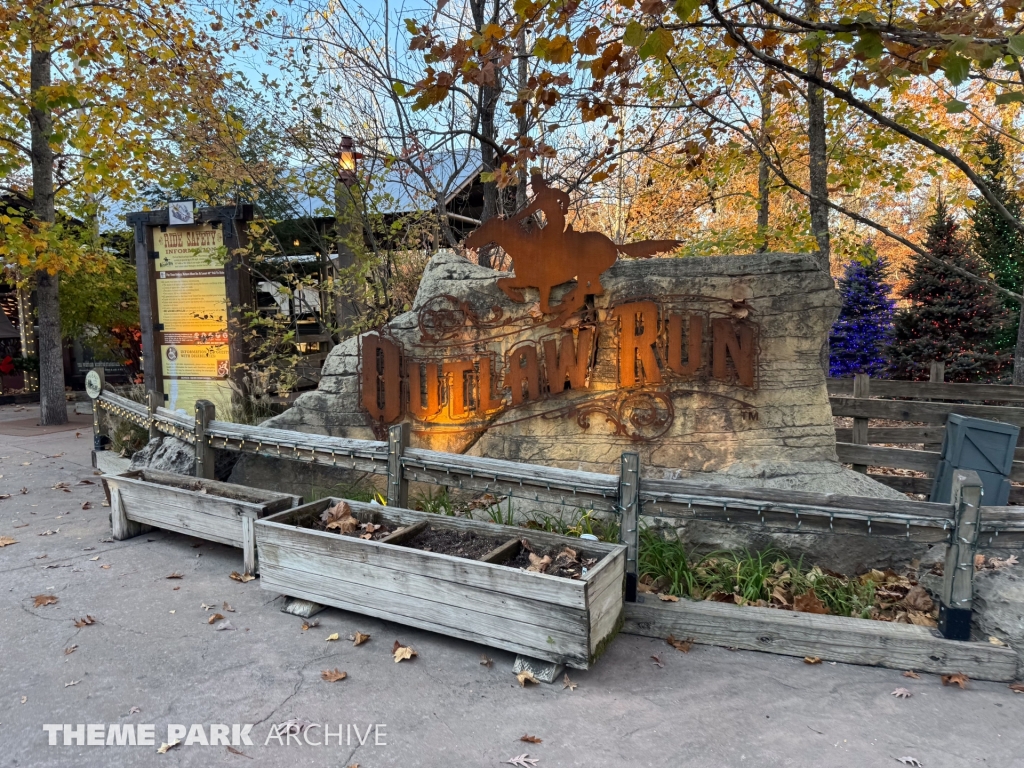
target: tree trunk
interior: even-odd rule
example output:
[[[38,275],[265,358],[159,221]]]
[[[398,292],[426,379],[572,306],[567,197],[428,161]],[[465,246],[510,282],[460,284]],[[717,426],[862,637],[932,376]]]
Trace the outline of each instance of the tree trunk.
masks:
[[[1019,325],[1014,356],[1013,377],[1012,383],[1015,385],[1024,385],[1024,301],[1021,305]]]
[[[480,141],[482,169],[486,173],[493,172],[495,165],[495,151],[492,142],[496,140],[495,114],[500,92],[500,75],[496,65],[494,71],[494,85],[479,85],[478,114],[479,118],[480,134],[484,139]],[[497,183],[493,181],[482,182],[483,194],[483,208],[481,216],[482,223],[498,215],[498,192]],[[498,0],[495,0],[493,12],[490,19],[486,19],[486,0],[471,0],[470,5],[477,31],[481,33],[486,23],[498,23]],[[482,266],[491,266],[491,249],[480,249],[478,256]]]
[[[770,169],[767,159],[763,153],[767,152],[768,123],[770,119],[772,106],[771,85],[771,70],[766,70],[762,83],[761,104],[761,126],[760,131],[761,153],[758,170],[757,252],[766,252],[768,248],[768,236],[767,232],[769,221]]]
[[[809,202],[812,233],[817,241],[819,252],[819,264],[824,271],[830,272],[829,208],[825,202],[829,196],[827,179],[828,173],[824,92],[820,87],[807,85],[809,161],[809,186],[812,197]],[[821,48],[817,47],[808,52],[808,73],[818,77],[822,75]],[[819,13],[818,0],[807,0],[807,18],[817,20]]]
[[[517,70],[518,80],[516,84],[520,93],[527,88],[528,75],[526,37],[525,26],[519,33],[517,40],[517,53],[518,57]],[[526,168],[521,168],[518,173],[518,180],[516,192],[516,205],[517,211],[525,209],[527,202],[527,186],[528,176]],[[523,114],[518,117],[518,137],[522,138],[528,134],[529,126],[529,115],[524,108]]]
[[[59,285],[58,277],[42,270],[35,274],[38,323],[39,328],[38,339],[40,408],[40,425],[56,425],[68,422],[64,385],[64,374],[60,322]],[[29,116],[30,125],[33,181],[33,212],[35,221],[42,225],[53,224],[55,220],[54,187],[54,158],[50,140],[52,132],[52,118],[49,106],[40,100],[39,93],[51,85],[51,52],[32,45],[30,64],[30,78],[31,106]]]

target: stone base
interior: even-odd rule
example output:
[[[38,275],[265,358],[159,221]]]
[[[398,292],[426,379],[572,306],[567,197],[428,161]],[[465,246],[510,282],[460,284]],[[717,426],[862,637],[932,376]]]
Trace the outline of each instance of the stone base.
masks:
[[[326,606],[310,601],[294,598],[286,598],[286,602],[281,611],[285,613],[303,618],[308,618],[326,609]]]
[[[513,668],[513,673],[517,675],[522,672],[527,671],[531,672],[536,680],[545,683],[552,683],[556,681],[563,672],[565,668],[563,664],[545,661],[526,656],[520,654],[516,657]]]

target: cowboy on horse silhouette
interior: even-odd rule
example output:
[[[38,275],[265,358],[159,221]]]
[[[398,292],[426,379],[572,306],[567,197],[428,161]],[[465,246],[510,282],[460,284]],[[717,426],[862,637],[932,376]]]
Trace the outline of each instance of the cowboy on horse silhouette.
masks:
[[[497,285],[515,303],[526,303],[521,289],[530,287],[539,289],[540,310],[545,314],[557,313],[557,317],[548,324],[552,327],[560,327],[570,315],[584,306],[587,295],[602,295],[604,291],[599,276],[616,262],[619,253],[638,258],[645,258],[677,248],[681,242],[674,240],[650,240],[620,245],[598,232],[577,232],[564,220],[569,208],[569,195],[564,191],[550,186],[538,172],[534,172],[530,181],[535,194],[533,202],[512,219],[492,218],[468,236],[465,242],[466,247],[478,248],[492,242],[501,246],[513,261],[514,276],[498,278]],[[556,306],[549,305],[551,288],[575,279],[577,283]],[[539,210],[545,214],[546,225],[527,231],[522,225]]]

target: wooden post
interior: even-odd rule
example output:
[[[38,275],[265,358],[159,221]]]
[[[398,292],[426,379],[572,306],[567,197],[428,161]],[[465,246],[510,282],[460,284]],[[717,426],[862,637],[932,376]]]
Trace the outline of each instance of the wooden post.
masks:
[[[942,361],[932,361],[930,364],[930,376],[929,381],[932,383],[942,383],[944,380],[944,375],[945,363]]]
[[[852,444],[863,445],[868,445],[868,430],[869,418],[853,417]],[[853,397],[858,398],[868,398],[870,390],[870,379],[868,374],[858,373],[854,375]],[[868,473],[868,465],[853,464],[853,470],[864,474]]]
[[[208,425],[216,418],[215,405],[207,400],[197,400],[195,407],[195,476],[206,479],[215,479],[215,451],[210,445],[206,432]]]
[[[149,440],[161,437],[161,433],[157,427],[156,412],[158,405],[162,405],[163,397],[160,393],[151,390],[147,392],[147,404],[149,423]]]
[[[118,488],[112,488],[110,494],[112,539],[119,541],[134,537],[150,530],[150,526],[137,522],[128,520]]]
[[[254,525],[254,518],[244,514],[241,518],[242,529],[243,551],[243,575],[255,575],[257,571],[256,554],[257,553],[255,540]]]
[[[971,631],[973,588],[974,560],[978,545],[982,484],[977,472],[970,470],[955,470],[952,489],[952,499],[955,517],[951,543],[947,546],[939,611],[939,632],[948,639],[959,640],[969,640]]]
[[[94,451],[101,451],[106,449],[109,439],[102,431],[100,416],[99,399],[105,389],[105,375],[103,370],[99,368],[94,368],[86,376],[86,387],[87,393],[92,400],[93,429],[94,437]]]
[[[637,601],[639,533],[640,503],[640,454],[627,452],[621,455],[618,505],[620,510],[620,543],[627,545],[626,560],[626,586],[625,599],[629,602]]]
[[[401,465],[401,458],[405,450],[409,445],[409,429],[406,424],[400,423],[390,427],[388,433],[388,468],[387,501],[388,506],[408,508],[408,482],[404,477]]]

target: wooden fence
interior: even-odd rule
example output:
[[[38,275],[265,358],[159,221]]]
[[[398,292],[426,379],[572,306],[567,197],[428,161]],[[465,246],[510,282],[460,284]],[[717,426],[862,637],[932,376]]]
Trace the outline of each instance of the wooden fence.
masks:
[[[947,415],[956,414],[1008,423],[1023,428],[1010,475],[1011,482],[1024,483],[1024,386],[942,383],[942,366],[933,366],[933,382],[873,380],[863,373],[852,379],[828,379],[828,389],[833,416],[853,417],[853,428],[836,428],[838,459],[878,481],[905,493],[926,494],[930,493],[945,430]],[[869,472],[869,467],[883,467],[921,472],[925,477]],[[1013,486],[1008,500],[1014,504],[1024,504],[1024,487]],[[911,423],[907,426],[870,426],[871,419]],[[921,445],[922,449],[900,448],[892,445]]]
[[[898,537],[919,542],[946,543],[946,579],[941,592],[941,605],[969,613],[973,601],[973,559],[978,547],[1019,548],[1024,544],[1024,509],[1017,507],[982,507],[978,516],[981,483],[975,472],[958,473],[953,504],[942,504],[763,489],[734,489],[642,477],[637,453],[623,453],[619,475],[583,472],[409,447],[406,425],[391,427],[388,441],[357,440],[217,421],[212,403],[198,402],[194,420],[157,406],[153,396],[145,406],[104,390],[94,402],[94,429],[100,435],[100,410],[127,420],[156,434],[172,435],[195,446],[197,475],[212,479],[216,449],[371,473],[386,478],[388,505],[407,507],[410,481],[611,513],[618,517],[622,543],[627,544],[626,627],[631,633],[654,636],[686,632],[701,642],[794,655],[828,655],[832,660],[932,671],[965,671],[981,679],[1012,680],[1017,671],[1014,652],[985,643],[956,643],[921,626],[887,625],[840,617],[820,617],[775,610],[696,603],[646,604],[637,595],[639,533],[643,517],[711,520],[780,532],[810,532]]]

